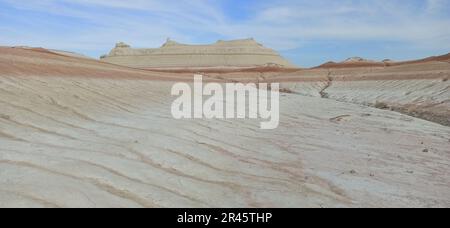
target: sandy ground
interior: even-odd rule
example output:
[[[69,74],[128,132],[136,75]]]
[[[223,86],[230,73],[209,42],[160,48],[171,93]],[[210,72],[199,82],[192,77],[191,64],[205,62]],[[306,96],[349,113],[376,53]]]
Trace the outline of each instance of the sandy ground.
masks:
[[[450,126],[450,80],[450,63],[437,61],[421,63],[380,68],[354,68],[327,70],[306,70],[280,75],[275,75],[268,79],[271,81],[282,81],[283,87],[288,91],[302,95],[320,97],[351,103],[375,107],[380,107],[404,113],[413,116],[421,118],[447,126]]]
[[[103,64],[96,61],[21,50],[0,50],[0,202],[0,207],[318,207],[450,207],[450,128],[442,125],[391,111],[373,108],[363,105],[286,92],[281,97],[280,128],[270,131],[260,130],[257,120],[174,120],[170,113],[170,106],[174,98],[169,95],[173,82],[166,79],[186,80],[189,74],[144,71]],[[440,92],[431,97],[447,96],[448,88]]]

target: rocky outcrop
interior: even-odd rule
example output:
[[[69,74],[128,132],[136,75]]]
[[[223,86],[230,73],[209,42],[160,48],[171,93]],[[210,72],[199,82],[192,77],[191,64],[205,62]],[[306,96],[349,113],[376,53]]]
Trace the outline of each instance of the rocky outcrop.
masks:
[[[225,41],[220,40],[213,44],[209,45],[192,45],[182,44],[169,39],[160,48],[148,49],[134,49],[124,43],[118,43],[114,49],[107,55],[101,57],[102,61],[125,66],[139,68],[159,68],[182,67],[244,67],[265,66],[296,67],[282,57],[275,51],[265,47],[252,39]]]
[[[331,61],[314,68],[324,69],[339,68],[345,68],[366,67],[384,67],[388,65],[392,61],[387,62],[387,60],[385,61],[379,62],[372,60],[366,59],[359,57],[352,57],[340,62],[335,62]]]

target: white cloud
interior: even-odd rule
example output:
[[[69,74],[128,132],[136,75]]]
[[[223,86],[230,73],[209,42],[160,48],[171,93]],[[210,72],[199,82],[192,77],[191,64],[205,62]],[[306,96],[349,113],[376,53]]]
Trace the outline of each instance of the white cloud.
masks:
[[[437,13],[445,8],[448,4],[448,0],[426,0],[427,4],[426,9],[428,13]]]
[[[230,31],[229,36],[243,34],[258,37],[277,49],[288,49],[295,48],[295,43],[301,44],[305,41],[317,39],[334,39],[352,41],[364,40],[395,41],[408,43],[412,46],[431,46],[450,49],[450,18],[436,18],[430,15],[425,11],[421,11],[419,6],[406,3],[402,1],[380,0],[374,1],[368,0],[366,1],[315,1],[319,4],[309,3],[302,4],[302,1],[286,1],[286,4],[273,8],[264,9],[254,18],[243,23],[232,25],[226,25],[230,28],[223,31]],[[326,2],[327,8],[323,7]]]
[[[216,38],[226,38],[231,39],[253,37],[270,47],[281,50],[295,49],[309,41],[319,39],[354,41],[369,40],[405,42],[416,48],[431,48],[450,49],[450,16],[442,17],[442,10],[450,4],[445,0],[422,0],[427,9],[422,9],[411,1],[389,0],[366,0],[362,1],[348,0],[339,1],[329,0],[314,1],[298,0],[279,0],[274,8],[274,3],[265,1],[255,5],[246,19],[237,21],[227,17],[231,14],[220,7],[220,0],[211,1],[195,0],[167,0],[163,1],[151,0],[42,0],[38,1],[10,0],[2,0],[19,9],[79,19],[88,25],[69,27],[58,21],[47,21],[36,19],[29,22],[29,30],[14,31],[14,27],[4,20],[26,20],[17,15],[2,15],[0,26],[13,32],[1,35],[0,42],[8,44],[29,44],[54,48],[67,49],[106,51],[117,41],[125,41],[140,47],[158,46],[169,36],[182,42],[202,42]],[[58,28],[46,32],[40,31],[45,26]]]

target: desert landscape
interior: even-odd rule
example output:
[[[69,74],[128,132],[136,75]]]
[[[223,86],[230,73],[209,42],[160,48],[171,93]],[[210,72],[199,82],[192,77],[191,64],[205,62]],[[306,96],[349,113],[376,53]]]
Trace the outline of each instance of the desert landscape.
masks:
[[[17,47],[0,47],[0,207],[450,207],[450,55],[405,62],[384,61],[378,62],[355,57],[342,62],[330,62],[314,68],[297,68],[277,54],[252,40],[237,42],[219,42],[210,46],[190,47],[169,40],[161,49],[135,50],[120,42],[111,53],[98,60],[67,52],[41,48]],[[170,113],[172,85],[177,82],[192,82],[193,74],[202,74],[208,82],[276,82],[281,83],[279,128],[272,130],[260,130],[258,120],[240,119],[225,119],[175,120]],[[185,61],[186,55],[200,55],[206,58],[191,62]],[[154,55],[164,55],[159,65]],[[237,63],[232,61],[236,55],[242,56]]]

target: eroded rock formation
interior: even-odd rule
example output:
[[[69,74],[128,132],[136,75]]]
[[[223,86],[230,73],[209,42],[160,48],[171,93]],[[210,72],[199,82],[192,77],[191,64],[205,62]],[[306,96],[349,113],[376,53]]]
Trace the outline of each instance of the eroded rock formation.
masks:
[[[392,67],[300,70],[292,73],[242,71],[235,73],[210,73],[208,79],[217,81],[222,78],[244,81],[282,82],[282,88],[292,92],[280,94],[280,127],[271,131],[259,130],[259,121],[244,119],[214,119],[176,120],[171,117],[170,108],[175,97],[170,94],[173,84],[182,80],[192,80],[191,73],[167,73],[123,67],[93,60],[58,54],[42,48],[0,48],[0,207],[261,207],[450,207],[450,128],[388,110],[381,110],[360,105],[367,102],[377,102],[387,108],[415,106],[433,115],[449,113],[449,80],[450,65],[443,60]],[[328,94],[329,99],[320,98],[320,92]]]
[[[213,44],[209,45],[193,45],[181,44],[169,39],[160,48],[148,49],[134,49],[122,42],[117,44],[108,55],[102,56],[101,60],[107,62],[131,67],[142,68],[156,68],[179,67],[242,67],[265,66],[296,67],[282,57],[275,51],[265,47],[252,39],[225,41],[220,40]]]

